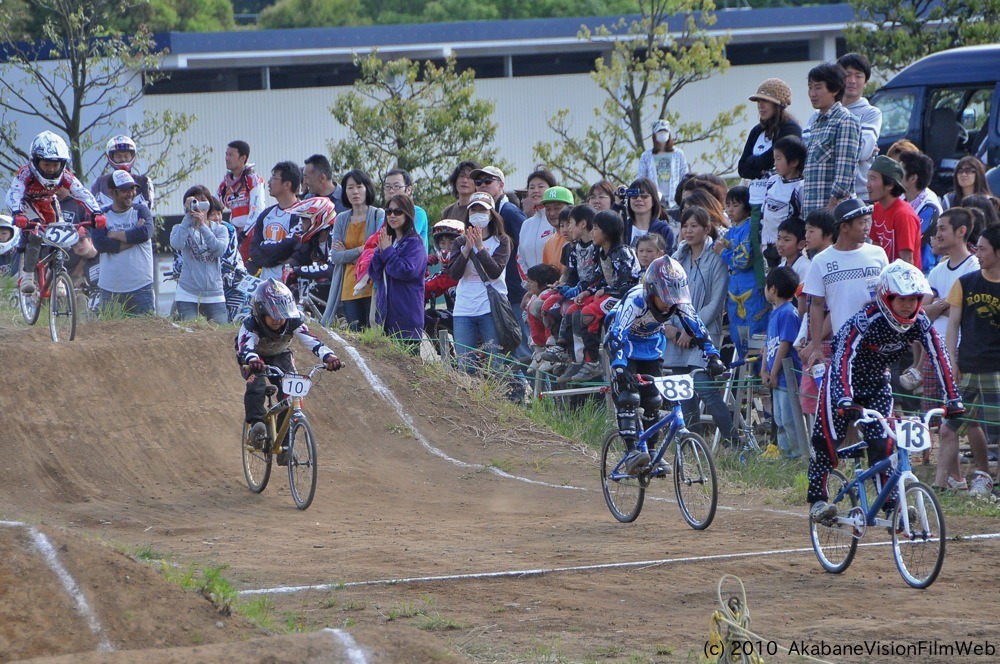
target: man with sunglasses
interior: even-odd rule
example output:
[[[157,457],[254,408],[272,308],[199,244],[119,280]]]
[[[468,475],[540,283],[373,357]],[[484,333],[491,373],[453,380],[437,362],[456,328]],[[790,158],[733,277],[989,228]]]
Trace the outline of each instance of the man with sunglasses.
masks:
[[[488,166],[474,170],[470,174],[476,185],[478,192],[488,193],[495,200],[495,208],[504,220],[504,232],[511,238],[511,253],[508,261],[505,278],[508,292],[508,299],[514,311],[519,311],[525,292],[522,282],[523,276],[519,270],[517,260],[520,232],[526,217],[519,207],[508,200],[504,188],[504,173],[495,166]],[[524,321],[519,318],[522,328],[522,345],[515,353],[519,359],[530,357],[531,353],[526,340],[530,338],[530,334]]]

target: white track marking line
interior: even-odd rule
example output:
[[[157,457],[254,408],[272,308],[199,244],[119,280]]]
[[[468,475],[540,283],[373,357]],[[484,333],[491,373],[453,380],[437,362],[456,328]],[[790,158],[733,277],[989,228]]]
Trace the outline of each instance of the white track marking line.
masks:
[[[15,527],[24,527],[30,535],[36,548],[49,566],[59,579],[67,593],[74,602],[77,612],[85,619],[91,632],[100,638],[98,652],[112,652],[116,649],[103,635],[103,630],[99,621],[76,582],[59,560],[55,551],[47,537],[35,528],[25,523],[8,521],[0,521],[0,526]]]
[[[304,591],[320,591],[370,586],[388,586],[402,584],[536,576],[558,573],[573,572],[585,572],[612,569],[624,569],[741,559],[807,553],[813,553],[813,547],[798,548],[674,558],[650,560],[573,566],[448,575],[331,583],[303,586],[283,586],[239,591],[238,595],[289,594]],[[1000,539],[1000,533],[962,535],[960,540],[991,540]],[[874,547],[891,546],[891,541],[859,543],[860,547]]]
[[[351,664],[367,664],[367,660],[364,652],[349,633],[341,629],[329,628],[324,628],[323,631],[333,634],[341,645],[345,648],[346,654]]]

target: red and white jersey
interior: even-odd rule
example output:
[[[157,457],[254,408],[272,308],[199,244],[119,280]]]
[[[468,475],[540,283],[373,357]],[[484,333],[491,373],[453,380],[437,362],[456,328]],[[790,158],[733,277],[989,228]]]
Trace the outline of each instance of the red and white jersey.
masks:
[[[67,189],[71,198],[76,199],[93,214],[99,214],[101,209],[95,197],[68,168],[64,168],[62,177],[57,186],[49,188],[38,180],[32,172],[30,166],[26,164],[20,168],[13,178],[7,195],[6,204],[12,214],[22,214],[25,210],[26,199],[47,224],[56,221],[51,201],[57,190],[63,188]]]
[[[218,197],[225,207],[229,208],[231,212],[230,222],[240,231],[247,232],[266,205],[265,183],[261,177],[253,171],[253,164],[247,164],[240,175],[236,178],[228,171],[217,191]]]

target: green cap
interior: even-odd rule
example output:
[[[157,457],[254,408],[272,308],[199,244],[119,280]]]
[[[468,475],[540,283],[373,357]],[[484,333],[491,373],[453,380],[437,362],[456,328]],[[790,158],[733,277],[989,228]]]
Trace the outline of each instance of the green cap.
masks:
[[[575,202],[573,195],[568,188],[560,186],[554,186],[549,188],[544,192],[542,200],[543,205],[550,202],[561,202],[572,206]]]

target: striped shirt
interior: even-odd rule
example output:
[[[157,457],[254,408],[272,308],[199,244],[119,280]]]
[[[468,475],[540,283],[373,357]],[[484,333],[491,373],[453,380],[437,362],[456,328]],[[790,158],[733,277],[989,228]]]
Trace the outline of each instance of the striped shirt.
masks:
[[[802,212],[803,219],[812,211],[826,207],[831,197],[838,199],[853,197],[855,192],[855,177],[861,145],[861,125],[857,117],[837,102],[826,113],[819,116],[810,131],[807,156],[804,171]]]

